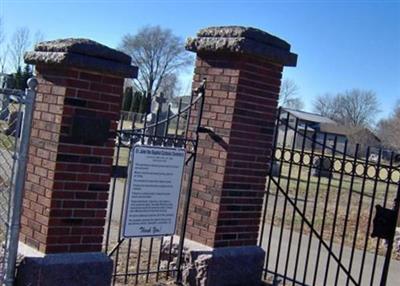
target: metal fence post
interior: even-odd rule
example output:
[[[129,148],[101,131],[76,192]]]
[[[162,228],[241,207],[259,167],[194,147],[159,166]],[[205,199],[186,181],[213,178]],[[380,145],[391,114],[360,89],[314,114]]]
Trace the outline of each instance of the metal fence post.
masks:
[[[182,285],[182,276],[183,250],[184,244],[187,225],[188,214],[189,214],[190,201],[192,193],[192,184],[195,173],[195,168],[197,153],[199,134],[201,131],[202,117],[204,109],[205,98],[206,82],[206,78],[204,78],[202,84],[197,90],[201,95],[201,99],[199,103],[198,114],[197,112],[194,133],[195,143],[193,147],[193,157],[190,163],[189,172],[189,181],[188,179],[186,194],[182,219],[178,249],[177,264],[177,273],[175,283],[177,285]],[[190,126],[190,117],[189,115],[187,124]]]
[[[35,88],[37,87],[38,83],[35,78],[30,78],[27,83],[28,87],[25,92],[25,95],[20,104],[25,104],[20,141],[19,145],[16,150],[15,157],[16,164],[14,166],[12,182],[11,197],[12,206],[9,221],[9,230],[7,240],[7,246],[8,250],[5,254],[6,273],[5,274],[4,284],[8,286],[12,286],[15,278],[15,267],[17,258],[20,226],[20,220],[22,205],[28,155],[29,143],[31,131],[35,98],[36,94]]]

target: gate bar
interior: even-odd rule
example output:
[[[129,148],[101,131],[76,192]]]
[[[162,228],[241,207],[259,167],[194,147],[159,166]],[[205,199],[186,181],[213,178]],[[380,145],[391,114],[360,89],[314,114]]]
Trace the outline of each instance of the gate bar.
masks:
[[[349,218],[351,203],[353,190],[354,182],[354,175],[356,172],[357,159],[359,155],[359,150],[360,146],[361,145],[357,144],[356,145],[354,153],[354,159],[352,165],[352,169],[351,180],[349,188],[348,200],[347,201],[346,213],[344,223],[340,248],[339,258],[340,262],[342,260],[345,242],[347,227]],[[335,285],[339,284],[338,283],[339,278],[340,274],[340,265],[338,264],[336,272],[335,281]],[[352,281],[356,286],[356,282]]]
[[[320,190],[321,176],[318,176],[316,188],[315,193],[315,197],[313,207],[312,218],[310,227],[314,230],[315,219],[318,206],[318,200],[320,192]],[[309,266],[310,256],[311,247],[312,243],[313,233],[311,232],[309,237],[306,255],[305,267],[304,268],[303,281],[304,285],[306,282],[308,266]],[[322,148],[322,153],[320,157],[323,161],[326,155],[326,151],[327,133],[324,133],[323,143]],[[320,169],[321,171],[322,167],[320,163],[316,168],[316,170]],[[323,233],[321,233],[320,240],[321,241],[323,241]],[[304,213],[304,216],[306,216],[306,213]],[[328,251],[332,251],[329,248]]]
[[[385,286],[388,274],[391,257],[394,239],[393,240],[393,236],[391,239],[387,241],[388,245],[387,252],[384,263],[383,271],[380,283],[380,286]],[[400,183],[398,183],[397,195],[394,201],[394,205],[393,210],[394,210],[396,214],[395,221],[395,226],[397,225],[398,215],[400,208]]]
[[[281,252],[283,236],[283,233],[285,225],[285,220],[287,208],[287,200],[285,200],[282,213],[283,218],[281,221],[279,238],[277,254],[276,258],[275,271],[277,273],[278,273],[279,261]],[[286,192],[289,193],[293,163],[293,155],[295,148],[297,136],[297,133],[294,133],[291,144],[290,157],[291,161],[290,159],[286,184]],[[299,120],[300,119],[296,118],[295,123],[295,129],[297,130],[299,124]],[[282,158],[281,166],[283,166],[284,153],[282,153],[282,155],[281,160]],[[283,280],[283,285],[285,285],[286,281],[285,276]],[[278,174],[281,176],[282,174],[283,173]],[[290,243],[287,245],[290,246]],[[297,203],[297,201],[294,202]],[[290,249],[288,252],[289,253]]]
[[[364,169],[361,188],[360,189],[360,195],[358,203],[356,220],[354,234],[352,244],[349,264],[349,268],[348,269],[351,274],[352,269],[355,251],[358,232],[359,228],[359,224],[362,211],[362,207],[364,196],[367,177],[368,168],[370,153],[370,148],[368,145],[366,152],[366,158],[364,162],[363,163]],[[356,174],[357,170],[357,165],[354,165],[354,171]],[[349,284],[349,279],[347,278],[346,282],[346,286],[350,285]],[[371,207],[373,208],[373,200],[371,203]],[[371,217],[372,213],[372,211],[369,216],[369,218]],[[351,188],[351,191],[353,191],[353,188]],[[374,195],[375,191],[374,189],[373,193]],[[354,177],[351,178],[354,179]],[[378,165],[379,167],[379,162]]]
[[[322,245],[328,250],[329,250],[329,248],[328,244],[324,241],[320,235],[312,226],[311,222],[306,218],[297,205],[293,202],[292,198],[290,198],[288,194],[285,193],[283,189],[273,177],[271,179],[276,186],[279,191],[283,194],[285,198],[293,207],[296,211],[302,217],[305,224],[309,227],[310,227],[311,232],[317,237],[317,239],[321,240]],[[343,271],[348,275],[350,275],[350,280],[356,285],[357,285],[355,280],[347,270],[341,262],[341,258],[338,258],[332,251],[331,254],[333,258],[338,264],[338,269],[342,268]],[[399,201],[400,199],[400,194],[399,195]],[[400,193],[400,189],[399,188],[399,193]]]
[[[291,250],[291,247],[293,238],[294,226],[296,214],[295,210],[293,208],[291,222],[289,239],[288,248],[286,259],[286,262],[284,276],[286,277],[288,273],[289,262]],[[297,179],[295,195],[295,202],[297,206],[299,193],[300,188],[300,184],[301,176],[304,164],[304,160],[302,163],[303,158],[304,157],[300,156],[300,161]],[[306,144],[306,135],[308,131],[308,125],[306,125],[304,129],[303,140],[302,138],[301,154],[304,154],[304,152]],[[299,243],[298,247],[300,248],[301,246]],[[294,274],[294,279],[296,278]]]
[[[359,281],[358,282],[360,286],[361,284],[362,278],[363,276],[364,266],[368,244],[370,229],[373,211],[375,203],[375,199],[378,185],[378,176],[375,176],[371,204],[370,204],[368,221],[364,246],[361,265],[360,268],[359,277]],[[365,173],[365,177],[367,177],[368,168],[369,154],[371,152],[368,152],[368,156],[366,159],[365,170],[364,168]],[[382,154],[382,150],[379,150],[379,155],[377,163],[377,166],[381,165]],[[368,147],[368,151],[370,150],[370,147]],[[377,167],[377,171],[380,168],[378,167]]]
[[[340,204],[342,187],[345,170],[345,164],[343,163],[340,170],[340,176],[335,205],[335,209],[334,213],[335,213],[334,219],[332,224],[332,228],[329,246],[331,250],[333,247],[334,237],[336,229],[337,219],[337,214],[339,210],[339,206]],[[327,282],[329,273],[329,269],[331,257],[332,256],[328,255],[325,271],[324,281],[323,285],[327,285]],[[346,162],[347,158],[348,139],[344,142],[342,162]]]
[[[195,129],[195,144],[193,144],[193,158],[190,164],[190,173],[188,183],[188,187],[185,200],[184,209],[182,220],[182,225],[180,235],[179,245],[178,249],[177,266],[177,274],[175,283],[181,286],[182,282],[182,270],[181,272],[182,260],[183,248],[184,242],[187,223],[186,221],[188,216],[189,210],[190,199],[192,190],[192,183],[194,175],[198,143],[199,133],[205,100],[206,79],[204,78],[198,90],[201,95],[201,99],[197,115]],[[190,116],[188,116],[187,131],[190,124]]]
[[[379,237],[378,236],[376,243],[374,259],[373,265],[372,269],[371,274],[370,286],[373,286],[373,284],[375,273],[376,266],[378,254],[379,247],[381,242]],[[389,190],[391,185],[390,180],[387,180],[386,185],[385,194],[384,198],[383,207],[386,208],[387,203],[387,199],[389,192]],[[393,165],[394,155],[394,151],[391,152],[390,162],[390,166],[392,169]],[[378,170],[377,168],[376,173],[378,176]]]
[[[266,270],[268,270],[269,261],[273,230],[274,228],[274,224],[275,216],[277,208],[279,192],[280,191],[276,190],[276,195],[273,202],[273,210],[270,227],[269,234],[268,243],[266,255],[265,264]],[[281,176],[281,174],[283,170],[283,158],[284,154],[282,150],[280,161],[278,176],[278,182],[273,181],[272,171],[272,167],[275,159],[275,155],[274,152],[271,156],[272,158],[271,162],[270,175],[270,181],[272,181],[278,186],[276,187],[280,186]],[[283,141],[283,147],[286,147],[287,134],[288,128],[288,123],[285,127],[285,131]],[[287,113],[286,118],[286,122],[289,122],[290,113]],[[281,115],[281,109],[279,109],[278,118],[278,123]],[[276,129],[276,138],[278,137],[278,135],[279,129]],[[265,271],[264,275],[264,279],[266,279],[266,272]],[[276,276],[274,276],[274,282],[272,283],[276,283],[275,278],[276,280]],[[275,142],[275,145],[277,142],[277,138]],[[269,188],[267,194],[269,195]],[[276,128],[280,128],[278,126],[278,124]],[[274,272],[277,272],[277,268],[276,271]]]

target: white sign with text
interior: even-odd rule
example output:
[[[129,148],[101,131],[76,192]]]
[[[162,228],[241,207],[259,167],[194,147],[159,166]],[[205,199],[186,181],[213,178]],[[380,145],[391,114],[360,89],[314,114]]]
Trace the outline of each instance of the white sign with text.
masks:
[[[143,237],[173,235],[175,231],[179,198],[185,161],[185,150],[180,148],[158,147],[138,145],[132,149],[130,160],[131,164],[128,175],[128,185],[124,215],[123,237],[132,237]]]

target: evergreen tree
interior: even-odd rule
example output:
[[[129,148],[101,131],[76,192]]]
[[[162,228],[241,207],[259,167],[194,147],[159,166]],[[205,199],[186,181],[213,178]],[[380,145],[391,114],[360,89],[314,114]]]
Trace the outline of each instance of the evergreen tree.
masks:
[[[152,97],[150,93],[147,93],[145,99],[146,97],[146,108],[145,113],[147,114],[151,113],[151,111]]]
[[[133,92],[132,87],[129,86],[125,88],[123,100],[122,109],[123,111],[127,111],[129,112],[131,108],[132,102],[132,94]]]
[[[18,68],[16,72],[16,73],[13,74],[13,87],[11,88],[23,90],[27,88],[27,80],[33,76],[32,70],[31,69],[29,65],[25,65],[23,71],[22,71],[21,67]]]
[[[13,74],[14,84],[14,88],[17,89],[23,89],[24,87],[23,81],[23,77],[21,69],[21,67],[18,67],[16,73]]]
[[[142,95],[140,92],[135,92],[133,98],[131,108],[131,112],[133,112],[138,113],[140,108],[141,101]]]
[[[140,103],[139,112],[137,113],[145,114],[147,111],[147,104],[148,106],[147,97],[143,95],[142,94]]]
[[[28,87],[27,84],[28,79],[32,77],[33,75],[31,68],[28,64],[26,64],[22,73],[22,81],[23,87],[24,89]]]

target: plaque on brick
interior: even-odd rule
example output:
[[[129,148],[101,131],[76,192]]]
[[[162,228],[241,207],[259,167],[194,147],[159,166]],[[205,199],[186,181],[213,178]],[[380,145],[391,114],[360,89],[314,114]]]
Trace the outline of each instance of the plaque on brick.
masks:
[[[122,235],[127,238],[132,237],[146,237],[172,235],[175,231],[179,198],[182,181],[183,171],[185,160],[185,150],[181,148],[157,147],[151,146],[137,145],[132,150],[130,157],[130,166],[128,172],[128,180],[124,212],[124,226],[122,230]]]
[[[76,116],[73,120],[71,137],[73,138],[71,143],[100,146],[105,144],[109,138],[110,120],[105,118],[98,118],[90,117]]]

